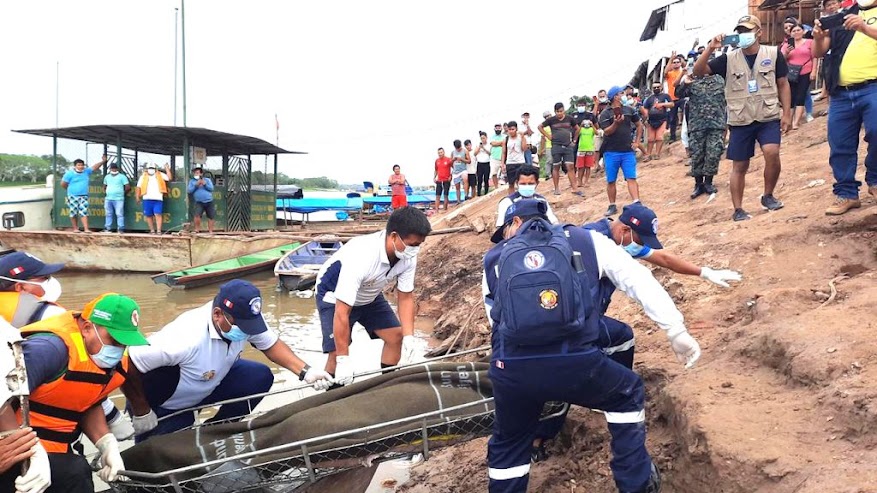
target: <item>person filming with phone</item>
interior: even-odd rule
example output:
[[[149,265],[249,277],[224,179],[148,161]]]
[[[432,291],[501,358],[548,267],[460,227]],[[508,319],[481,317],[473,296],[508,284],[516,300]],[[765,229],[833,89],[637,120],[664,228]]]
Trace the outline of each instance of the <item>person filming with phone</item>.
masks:
[[[869,193],[877,199],[877,149],[874,144],[877,139],[877,0],[857,0],[856,4],[847,10],[815,20],[813,53],[815,57],[825,56],[826,72],[826,86],[830,95],[828,117],[828,141],[830,149],[829,161],[835,180],[833,187],[835,202],[825,210],[827,215],[840,215],[860,206],[859,189],[862,184],[856,178],[858,159],[859,133],[864,125],[865,141],[871,143],[865,159],[865,181],[869,187]]]
[[[758,41],[762,31],[760,19],[752,14],[740,18],[735,29],[736,35],[718,35],[710,41],[703,55],[699,57],[694,66],[694,75],[699,77],[714,74],[721,75],[725,80],[725,94],[727,103],[730,134],[727,157],[733,161],[730,188],[734,210],[732,218],[735,222],[752,218],[743,208],[743,198],[746,175],[757,141],[763,151],[765,163],[764,174],[764,191],[760,201],[763,208],[769,211],[780,210],[784,204],[773,196],[781,171],[780,150],[781,134],[791,129],[791,91],[787,76],[789,72],[788,65],[783,55],[776,46],[764,46]],[[709,59],[712,54],[726,45],[733,45],[735,40],[740,49]]]

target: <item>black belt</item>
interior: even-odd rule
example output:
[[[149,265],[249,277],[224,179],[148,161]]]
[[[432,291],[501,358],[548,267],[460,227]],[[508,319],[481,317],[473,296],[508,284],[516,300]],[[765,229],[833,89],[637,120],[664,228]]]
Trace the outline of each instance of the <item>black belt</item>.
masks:
[[[877,79],[872,79],[861,83],[845,86],[838,86],[838,90],[839,89],[846,91],[853,91],[857,90],[862,89],[872,84],[877,83]]]

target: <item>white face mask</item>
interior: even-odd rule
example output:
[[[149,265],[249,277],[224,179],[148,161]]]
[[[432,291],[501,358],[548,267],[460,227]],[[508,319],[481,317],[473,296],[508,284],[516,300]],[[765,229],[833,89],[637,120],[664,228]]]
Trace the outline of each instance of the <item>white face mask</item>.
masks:
[[[536,184],[518,184],[518,191],[522,197],[526,197],[527,198],[531,197],[535,194],[536,188]]]
[[[862,9],[869,9],[874,6],[877,5],[877,0],[857,0],[858,5]]]
[[[415,246],[407,245],[402,241],[400,236],[400,241],[403,245],[404,250],[400,251],[396,247],[395,239],[393,242],[394,251],[395,255],[398,260],[413,259],[418,255],[421,246]]]
[[[584,106],[577,106],[577,112],[580,113],[584,113],[586,109],[586,107]]]
[[[150,175],[155,175],[156,171],[155,169],[147,169],[147,174]]]
[[[754,32],[748,32],[744,33],[739,33],[739,41],[738,46],[743,49],[750,47],[755,44],[756,40],[756,36]]]
[[[119,174],[120,173],[116,170],[111,170],[110,173],[111,175],[115,175],[114,176]]]
[[[44,295],[38,298],[41,301],[55,303],[60,297],[62,293],[62,288],[60,283],[55,277],[50,277],[45,281],[41,282],[37,282],[14,279],[0,276],[1,279],[13,282],[38,286],[44,291]]]
[[[609,102],[608,97],[600,97],[599,100],[602,103],[607,103]]]

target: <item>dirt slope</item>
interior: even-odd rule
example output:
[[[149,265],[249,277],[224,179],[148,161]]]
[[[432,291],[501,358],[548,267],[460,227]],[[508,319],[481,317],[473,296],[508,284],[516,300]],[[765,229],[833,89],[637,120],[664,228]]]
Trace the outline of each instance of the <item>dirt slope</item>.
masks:
[[[657,211],[664,247],[697,263],[742,271],[745,280],[727,291],[698,278],[677,275],[659,268],[653,271],[677,302],[691,331],[703,346],[703,357],[696,369],[685,371],[675,362],[664,335],[623,294],[617,295],[609,314],[631,323],[637,334],[637,369],[648,385],[649,448],[664,472],[665,492],[777,492],[782,493],[877,492],[877,432],[877,345],[871,336],[877,329],[877,241],[877,210],[874,199],[863,190],[863,207],[838,218],[825,217],[824,209],[832,200],[824,117],[787,136],[783,144],[783,170],[777,195],[787,206],[773,214],[761,211],[757,201],[763,184],[761,155],[752,160],[744,206],[754,215],[751,221],[732,223],[727,179],[731,162],[723,161],[717,181],[719,196],[712,203],[687,198],[692,186],[680,145],[671,146],[669,157],[639,166],[642,201]],[[469,233],[432,238],[420,258],[418,296],[420,312],[438,318],[435,338],[467,348],[487,343],[489,331],[480,299],[480,261],[489,246],[489,235]],[[551,458],[532,469],[531,492],[615,492],[608,466],[608,441],[602,416],[582,409],[573,414],[560,438],[551,445]],[[486,487],[486,439],[440,451],[413,472],[412,480],[401,489],[412,492],[483,491]],[[571,195],[565,186],[562,197],[548,196],[561,220],[580,224],[598,218],[607,204],[601,175],[586,189],[586,201]],[[433,218],[437,228],[493,220],[501,193],[466,204],[465,209]],[[627,201],[626,190],[619,190],[619,204]],[[550,185],[542,183],[538,191],[549,194]]]

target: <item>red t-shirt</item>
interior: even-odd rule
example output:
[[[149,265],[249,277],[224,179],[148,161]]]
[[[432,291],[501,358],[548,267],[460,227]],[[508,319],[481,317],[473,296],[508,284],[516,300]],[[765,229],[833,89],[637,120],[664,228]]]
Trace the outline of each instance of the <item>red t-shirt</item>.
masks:
[[[451,179],[452,161],[448,156],[436,159],[435,164],[435,171],[437,176],[437,180],[441,182],[450,181]]]

